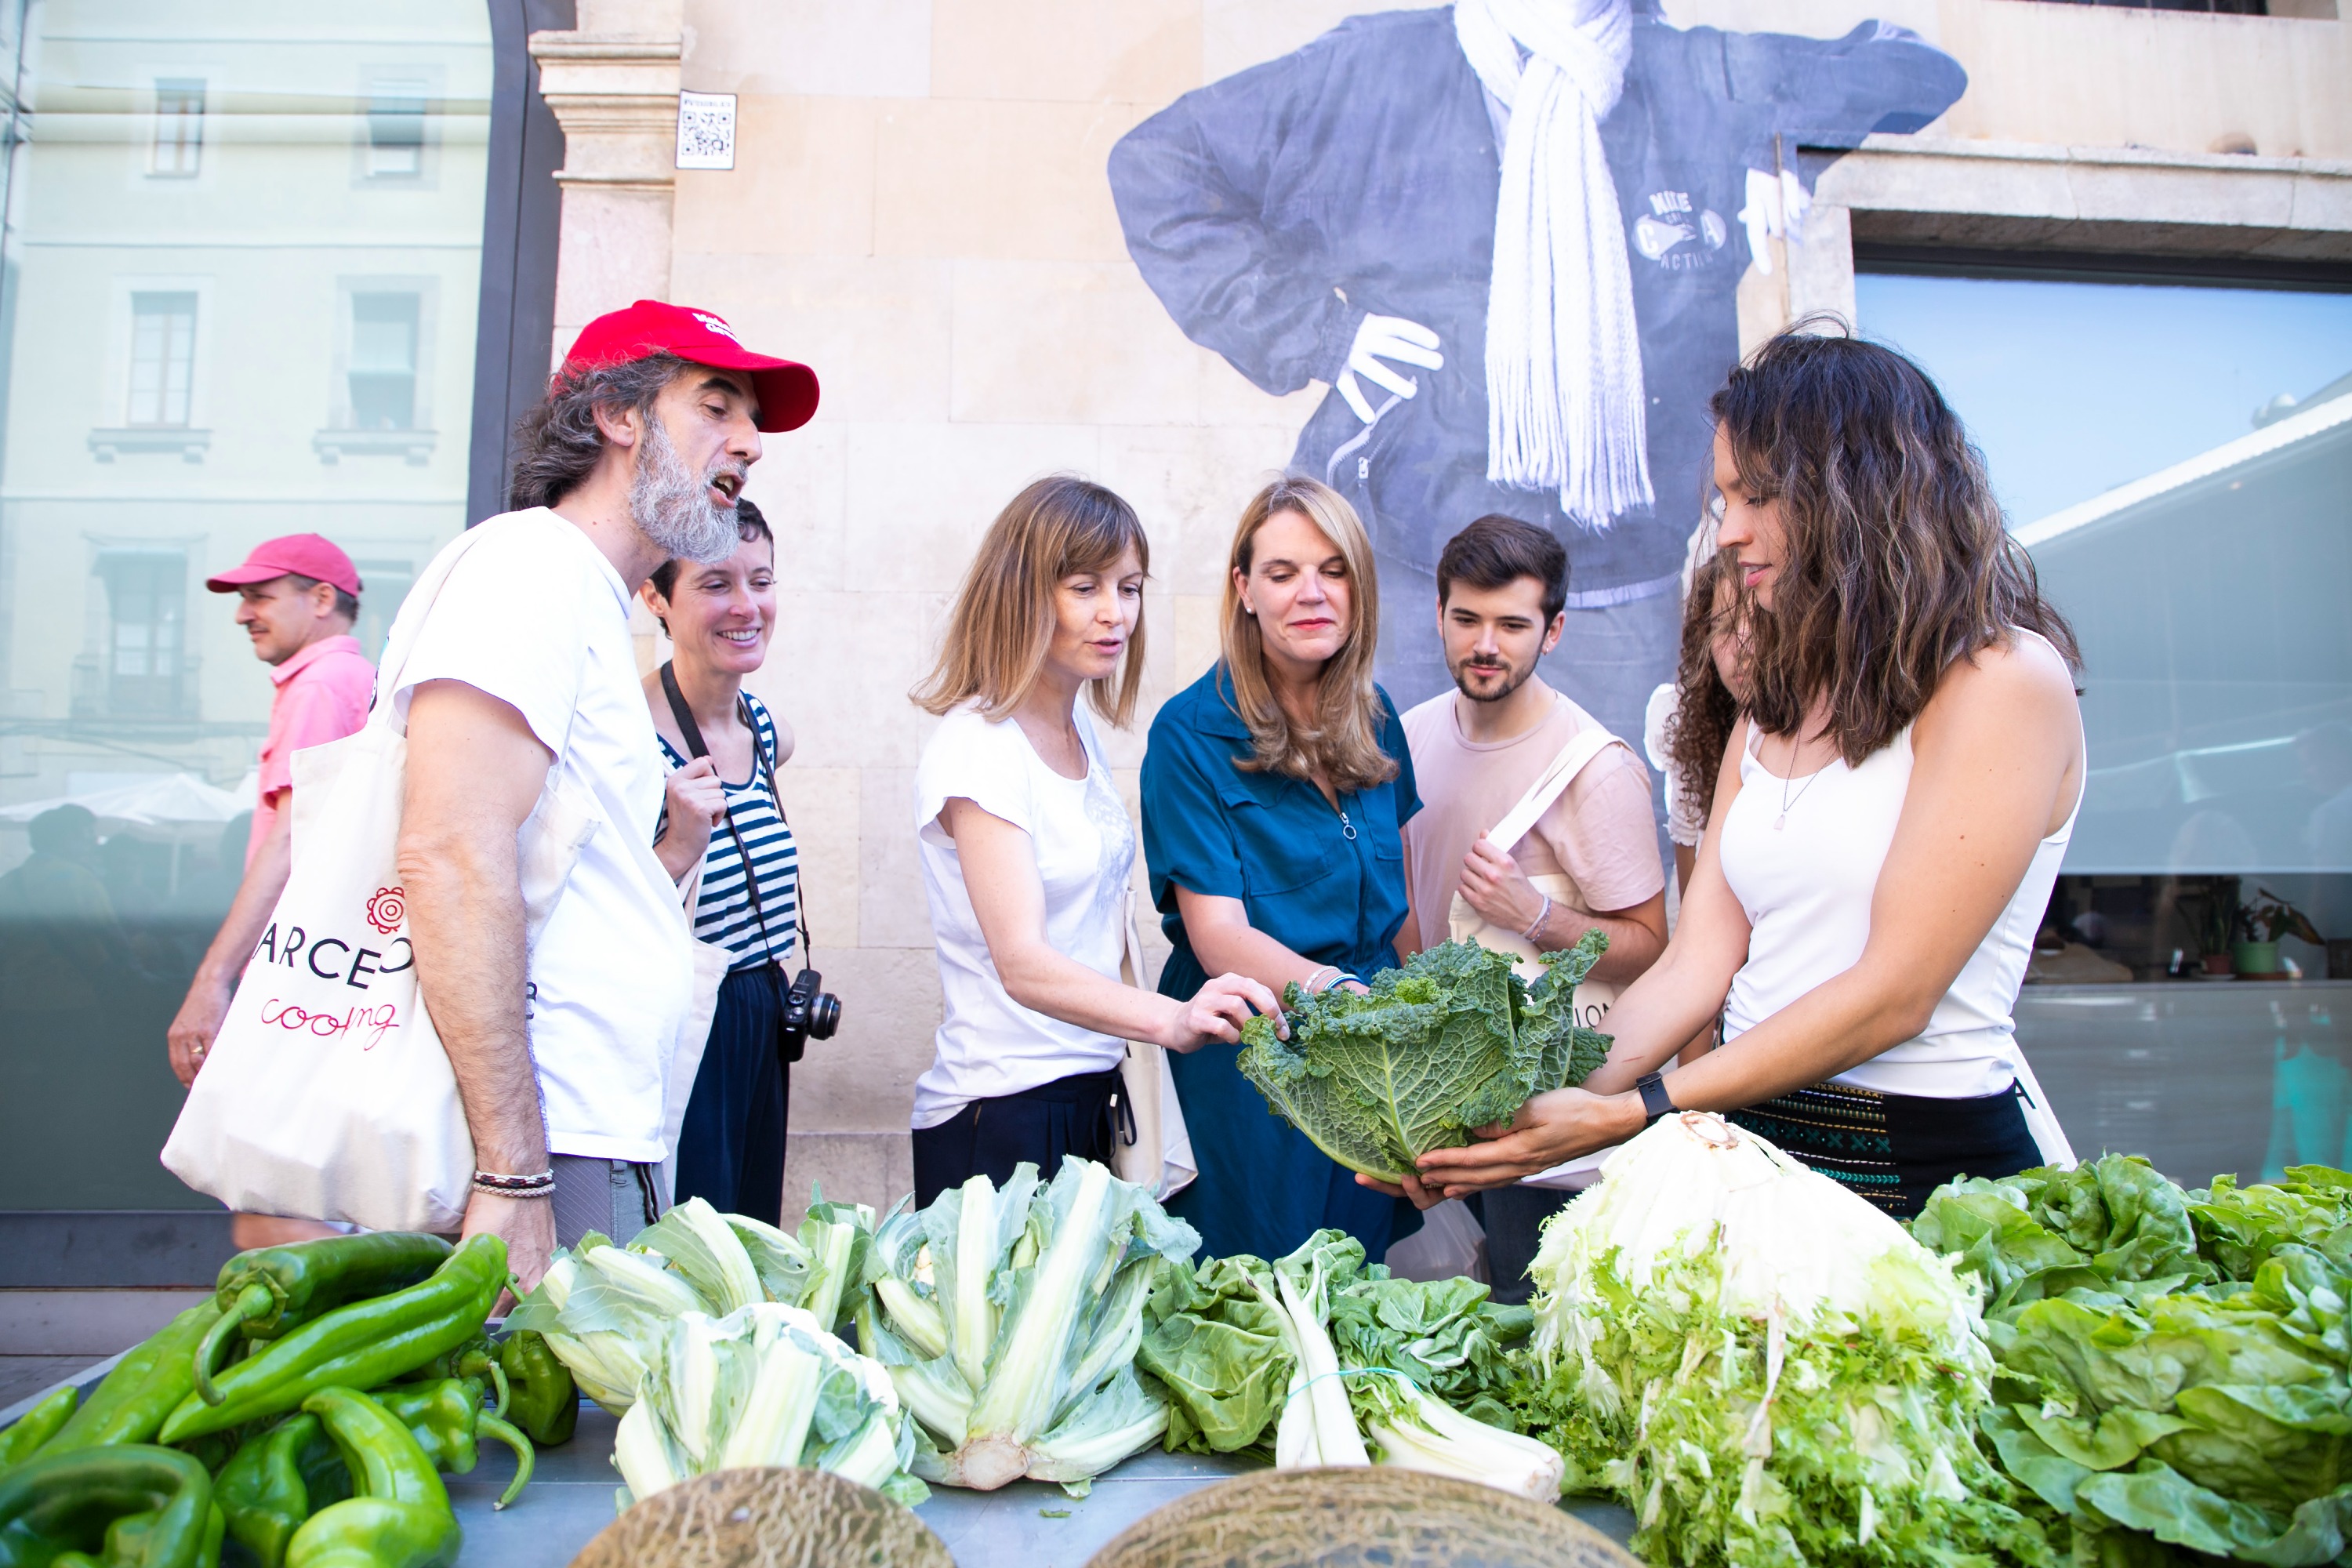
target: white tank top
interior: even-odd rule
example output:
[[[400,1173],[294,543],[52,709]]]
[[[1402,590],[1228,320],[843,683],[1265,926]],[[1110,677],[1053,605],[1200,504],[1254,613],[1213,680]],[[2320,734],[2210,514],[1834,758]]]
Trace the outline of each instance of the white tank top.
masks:
[[[1725,1037],[1733,1038],[1859,962],[1868,935],[1872,900],[1903,806],[1915,760],[1910,726],[1854,768],[1835,758],[1815,775],[1784,781],[1768,772],[1755,753],[1759,734],[1752,729],[1741,762],[1741,789],[1724,819],[1720,851],[1723,872],[1752,926],[1748,959],[1735,976],[1725,1011]],[[1939,1099],[1970,1098],[2004,1092],[2018,1075],[2012,1009],[2082,800],[2057,832],[2042,840],[2015,893],[1934,1010],[1926,1030],[1831,1081],[1885,1093]]]

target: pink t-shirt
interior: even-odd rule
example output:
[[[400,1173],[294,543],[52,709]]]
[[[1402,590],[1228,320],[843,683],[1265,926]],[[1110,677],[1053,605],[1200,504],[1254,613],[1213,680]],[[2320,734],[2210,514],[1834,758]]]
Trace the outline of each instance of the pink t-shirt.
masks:
[[[1403,829],[1412,931],[1418,931],[1420,949],[1445,942],[1462,864],[1472,844],[1511,809],[1576,733],[1597,721],[1563,694],[1542,721],[1518,738],[1474,744],[1463,737],[1456,711],[1457,694],[1450,690],[1405,712],[1402,719],[1423,807]],[[1574,883],[1589,912],[1615,912],[1643,904],[1664,888],[1647,768],[1627,746],[1612,744],[1592,759],[1515,848],[1514,858],[1529,877],[1565,873]]]
[[[268,733],[258,760],[258,795],[247,851],[247,865],[273,830],[279,808],[278,796],[291,786],[291,757],[296,751],[339,740],[357,731],[365,722],[373,686],[375,669],[354,636],[341,635],[311,643],[269,671],[276,687]]]

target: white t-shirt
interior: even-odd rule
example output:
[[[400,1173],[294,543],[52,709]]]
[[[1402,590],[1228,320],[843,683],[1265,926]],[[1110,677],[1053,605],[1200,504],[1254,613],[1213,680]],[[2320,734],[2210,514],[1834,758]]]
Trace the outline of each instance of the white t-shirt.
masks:
[[[1003,1096],[1077,1074],[1109,1070],[1119,1065],[1123,1041],[1045,1016],[1018,1005],[1007,993],[995,969],[967,890],[957,847],[936,819],[948,799],[962,797],[1030,835],[1045,898],[1045,939],[1055,951],[1112,979],[1120,976],[1128,890],[1136,851],[1136,836],[1104,760],[1091,716],[1082,706],[1075,718],[1089,766],[1084,780],[1066,779],[1046,765],[1012,719],[991,723],[969,706],[949,713],[925,746],[917,773],[916,820],[926,891],[935,935],[944,1004],[934,1063],[918,1080],[911,1125],[918,1130],[941,1124],[972,1100]]]
[[[628,630],[628,587],[581,529],[541,507],[480,522],[419,630],[391,697],[403,721],[413,687],[432,679],[457,679],[511,704],[556,758],[556,774],[596,822],[530,957],[530,1033],[551,1153],[647,1163],[665,1158],[664,1092],[673,1041],[692,999],[692,954],[677,892],[649,847],[664,796],[665,772]]]

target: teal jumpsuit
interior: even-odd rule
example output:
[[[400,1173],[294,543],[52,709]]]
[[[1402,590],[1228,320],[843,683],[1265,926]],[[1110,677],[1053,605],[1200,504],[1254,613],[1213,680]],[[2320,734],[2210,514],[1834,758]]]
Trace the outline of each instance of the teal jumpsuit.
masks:
[[[1242,771],[1234,763],[1251,756],[1250,732],[1229,703],[1230,684],[1221,663],[1161,708],[1151,726],[1141,776],[1142,832],[1152,897],[1174,949],[1160,979],[1160,993],[1181,999],[1193,995],[1207,977],[1186,936],[1174,889],[1242,900],[1252,926],[1318,964],[1332,964],[1364,976],[1396,963],[1392,942],[1409,910],[1400,828],[1420,807],[1402,726],[1383,691],[1379,745],[1399,766],[1391,782],[1342,795],[1336,809],[1313,784],[1273,773]],[[1272,1110],[1234,1066],[1238,1047],[1213,1042],[1170,1059],[1201,1175],[1169,1207],[1201,1231],[1205,1257],[1248,1253],[1270,1258],[1293,1249],[1319,1226],[1336,1226],[1359,1237],[1372,1261],[1420,1223],[1411,1205],[1367,1188]]]

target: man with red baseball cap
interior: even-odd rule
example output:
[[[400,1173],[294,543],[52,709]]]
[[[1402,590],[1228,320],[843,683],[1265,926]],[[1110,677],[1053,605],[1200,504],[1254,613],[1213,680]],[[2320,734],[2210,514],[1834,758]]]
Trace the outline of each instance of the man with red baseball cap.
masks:
[[[359,611],[360,576],[346,552],[318,533],[301,533],[266,541],[253,549],[243,563],[206,580],[211,592],[238,596],[234,619],[249,635],[256,656],[269,667],[274,690],[268,734],[259,755],[257,798],[247,839],[245,872],[227,915],[203,959],[166,1037],[171,1064],[182,1082],[192,1084],[221,1026],[241,974],[286,885],[290,868],[291,761],[294,752],[341,739],[361,729],[368,710],[375,670],[351,632]],[[242,1250],[331,1233],[328,1228],[310,1221],[239,1214],[234,1223],[235,1242]]]
[[[457,1081],[478,1167],[463,1230],[500,1235],[522,1290],[536,1285],[558,1243],[572,1246],[585,1230],[632,1236],[667,1205],[667,1106],[692,1087],[695,1058],[677,1055],[697,995],[696,963],[678,889],[652,849],[667,778],[627,626],[633,596],[664,561],[721,562],[739,547],[737,503],[765,433],[797,429],[814,415],[819,387],[808,366],[747,350],[726,321],[711,311],[643,300],[585,326],[552,379],[547,397],[518,427],[509,512],[479,523],[445,552],[446,574],[427,605],[414,595],[390,635],[403,662],[381,696],[407,726],[404,798],[398,857],[417,973]],[[559,897],[528,943],[518,858],[519,833],[549,791],[593,819]]]

